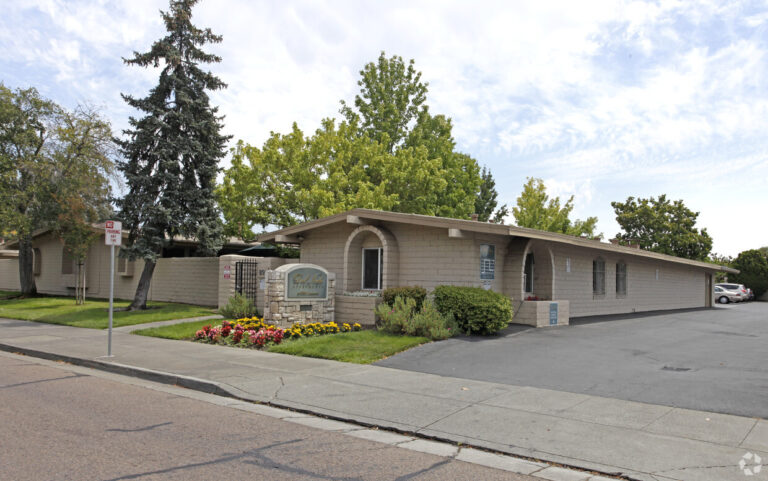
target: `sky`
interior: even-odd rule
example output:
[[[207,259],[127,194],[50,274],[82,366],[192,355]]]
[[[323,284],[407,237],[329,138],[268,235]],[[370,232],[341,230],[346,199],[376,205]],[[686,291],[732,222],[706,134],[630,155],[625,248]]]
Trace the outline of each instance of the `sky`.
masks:
[[[713,252],[734,256],[744,250],[768,245],[768,6],[766,2],[686,1],[529,1],[203,0],[193,11],[193,22],[223,36],[223,43],[208,48],[224,60],[210,67],[229,87],[211,97],[225,117],[225,133],[259,147],[272,132],[288,132],[295,121],[304,132],[313,132],[325,117],[339,117],[339,100],[353,101],[360,69],[382,52],[413,60],[429,85],[429,111],[452,117],[457,148],[492,169],[501,203],[514,204],[528,176],[543,179],[551,195],[574,198],[574,218],[599,217],[598,230],[610,238],[620,231],[610,202],[666,194],[700,213],[697,226],[706,228],[714,240]],[[157,81],[157,71],[124,65],[121,58],[146,49],[165,33],[158,10],[168,9],[166,0],[4,0],[0,20],[0,82],[11,88],[35,86],[41,94],[71,109],[84,102],[101,108],[119,133],[133,112],[121,101],[120,92],[142,97]]]

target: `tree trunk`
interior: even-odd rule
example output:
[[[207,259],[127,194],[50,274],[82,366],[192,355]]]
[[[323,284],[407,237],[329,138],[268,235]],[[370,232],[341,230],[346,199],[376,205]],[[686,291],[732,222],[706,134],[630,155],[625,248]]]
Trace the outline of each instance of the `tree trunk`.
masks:
[[[34,261],[34,254],[30,236],[25,236],[19,239],[19,257],[18,257],[20,281],[20,287],[22,296],[35,296],[37,292],[33,269]]]
[[[156,262],[148,260],[145,260],[144,267],[139,281],[134,299],[130,307],[131,311],[146,309],[146,304],[151,281],[156,264]]]

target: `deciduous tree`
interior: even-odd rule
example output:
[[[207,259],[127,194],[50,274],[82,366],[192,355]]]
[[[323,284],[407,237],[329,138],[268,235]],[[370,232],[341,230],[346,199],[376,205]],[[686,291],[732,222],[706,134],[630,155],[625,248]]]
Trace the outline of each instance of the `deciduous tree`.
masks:
[[[222,38],[207,29],[200,29],[191,23],[192,9],[198,0],[171,0],[169,12],[161,12],[168,34],[155,42],[147,53],[135,52],[133,58],[124,60],[128,65],[161,68],[158,84],[144,98],[122,95],[127,104],[143,113],[140,118],[129,118],[130,128],[124,132],[128,138],[118,141],[125,160],[117,164],[127,181],[128,192],[118,203],[121,217],[129,231],[129,240],[121,253],[130,259],[143,258],[145,265],[130,309],[144,309],[154,268],[163,248],[176,236],[197,239],[197,255],[215,255],[222,243],[222,228],[214,196],[215,181],[219,161],[225,156],[228,137],[221,134],[222,118],[210,104],[208,92],[225,88],[225,84],[211,72],[201,69],[200,64],[220,62],[221,58],[200,49],[204,44],[220,42]]]
[[[756,297],[762,296],[768,289],[768,257],[759,249],[752,249],[740,253],[731,263],[731,267],[739,270],[740,274],[729,274],[728,278],[729,282],[736,282],[743,284],[747,287],[752,289]]]
[[[517,199],[516,206],[512,210],[517,226],[537,229],[541,230],[591,238],[600,237],[594,233],[598,218],[589,216],[586,220],[578,220],[571,221],[570,215],[574,207],[573,202],[575,196],[571,196],[562,206],[559,197],[550,198],[546,191],[546,187],[541,179],[533,178],[528,178],[521,194]]]
[[[474,211],[475,199],[481,183],[477,162],[468,155],[457,152],[450,119],[442,115],[430,115],[426,103],[427,84],[421,82],[421,73],[415,70],[412,60],[407,66],[399,56],[389,59],[382,53],[377,62],[366,65],[361,72],[361,93],[355,99],[354,108],[343,102],[341,112],[346,119],[339,123],[332,119],[325,119],[320,129],[309,137],[294,124],[292,132],[286,134],[272,133],[261,149],[241,142],[234,148],[232,167],[226,171],[216,195],[226,220],[226,233],[246,239],[254,238],[253,227],[272,225],[285,226],[333,214],[357,207],[451,217],[466,218]]]
[[[23,295],[34,295],[36,291],[33,263],[32,235],[37,229],[51,228],[58,232],[67,243],[70,238],[65,232],[73,222],[83,223],[98,220],[99,214],[108,211],[110,194],[108,178],[113,170],[113,145],[109,123],[90,107],[79,107],[73,111],[67,111],[49,100],[42,98],[34,88],[12,90],[0,84],[0,226],[0,236],[19,241],[19,270],[21,290]],[[86,211],[94,215],[80,216]]]
[[[695,225],[699,213],[688,209],[681,200],[671,201],[663,194],[657,198],[639,199],[630,196],[626,202],[611,202],[612,206],[617,215],[616,219],[623,231],[615,236],[623,243],[636,243],[643,249],[695,260],[706,260],[712,248],[712,240],[705,228],[699,230]]]

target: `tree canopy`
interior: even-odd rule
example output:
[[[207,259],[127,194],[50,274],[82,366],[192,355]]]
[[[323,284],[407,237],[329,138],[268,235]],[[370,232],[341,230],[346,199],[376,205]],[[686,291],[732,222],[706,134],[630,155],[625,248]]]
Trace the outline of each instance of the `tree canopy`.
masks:
[[[87,237],[71,235],[76,224],[82,226],[97,221],[110,212],[110,192],[109,178],[113,173],[114,147],[110,125],[95,109],[85,106],[69,111],[42,96],[33,88],[11,90],[0,83],[0,236],[19,240],[19,271],[22,294],[29,295],[37,293],[32,267],[32,233],[37,229],[52,228],[63,240],[67,248],[76,253],[81,262],[85,257],[90,241]]]
[[[449,217],[468,218],[473,212],[482,181],[477,161],[456,149],[451,120],[445,116],[430,114],[426,103],[427,83],[422,83],[412,61],[406,66],[401,57],[387,58],[382,51],[377,63],[368,63],[361,72],[361,92],[355,99],[354,108],[342,101],[343,120],[325,119],[313,135],[306,134],[295,124],[289,134],[272,133],[261,149],[240,141],[233,151],[232,167],[227,170],[216,195],[226,221],[226,233],[246,239],[255,237],[252,230],[255,226],[276,225],[282,227],[359,207]]]
[[[688,209],[681,200],[671,201],[663,194],[657,198],[639,199],[630,196],[626,202],[611,202],[616,214],[616,219],[623,231],[615,236],[624,244],[632,243],[639,244],[640,248],[665,254],[696,260],[706,260],[712,248],[712,240],[705,228],[699,230],[695,225],[699,213]]]
[[[740,253],[731,263],[731,267],[739,270],[740,274],[729,274],[728,277],[729,282],[737,282],[743,284],[747,287],[752,289],[756,297],[762,296],[768,289],[768,255],[765,254],[762,249],[751,249]]]
[[[518,226],[578,236],[585,236],[589,238],[601,237],[594,233],[598,219],[594,217],[589,217],[585,220],[571,220],[570,215],[574,207],[573,202],[575,196],[571,196],[563,205],[559,197],[550,198],[546,191],[546,187],[541,179],[529,177],[512,210],[513,215]]]
[[[429,84],[421,82],[421,72],[416,71],[413,58],[407,65],[399,55],[388,59],[382,51],[376,63],[369,63],[360,71],[361,79],[357,82],[361,89],[359,94],[355,96],[354,109],[342,100],[340,111],[349,124],[359,125],[359,131],[384,146],[387,151],[391,153],[409,137],[413,122],[417,121],[421,122],[428,121],[428,108],[425,103]]]
[[[218,163],[225,156],[228,137],[221,134],[222,117],[217,115],[218,108],[211,106],[207,92],[226,88],[225,84],[213,74],[200,68],[200,64],[220,62],[220,57],[203,51],[200,47],[210,43],[218,43],[223,39],[208,29],[200,29],[191,23],[192,9],[198,0],[171,0],[169,12],[161,13],[168,34],[155,42],[147,53],[134,52],[133,58],[124,60],[127,65],[161,68],[157,85],[144,98],[122,95],[127,104],[142,113],[141,118],[129,118],[130,128],[123,133],[128,137],[118,141],[125,160],[117,164],[126,179],[128,191],[124,197],[118,200],[119,214],[129,232],[129,239],[121,254],[131,259],[144,258],[145,264],[131,309],[146,308],[146,297],[157,257],[176,235],[198,240],[197,255],[215,255],[222,243],[222,228],[214,196],[215,179],[219,170]]]

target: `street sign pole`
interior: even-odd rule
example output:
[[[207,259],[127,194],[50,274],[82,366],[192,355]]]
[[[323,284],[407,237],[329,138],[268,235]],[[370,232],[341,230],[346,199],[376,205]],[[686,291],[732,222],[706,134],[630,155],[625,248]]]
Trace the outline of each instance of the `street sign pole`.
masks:
[[[115,246],[113,243],[111,246],[110,278],[109,310],[108,347],[108,352],[107,356],[110,357],[112,356],[112,340],[113,318],[113,308],[114,286],[114,278],[115,250]]]
[[[112,341],[113,317],[114,305],[113,307],[114,293],[115,263],[115,245],[120,246],[122,238],[122,226],[120,221],[106,221],[105,226],[105,244],[111,246],[110,263],[110,281],[108,327],[108,350],[107,357],[112,357]]]

